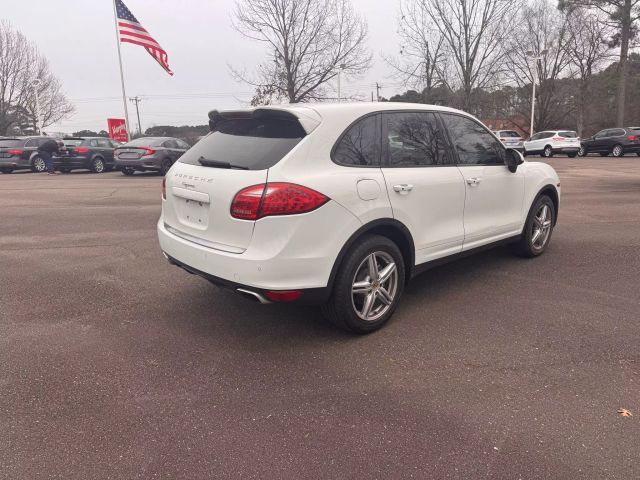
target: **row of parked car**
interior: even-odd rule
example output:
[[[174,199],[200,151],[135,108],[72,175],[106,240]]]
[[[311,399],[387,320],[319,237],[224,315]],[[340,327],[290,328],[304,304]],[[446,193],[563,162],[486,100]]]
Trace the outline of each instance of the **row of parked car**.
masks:
[[[59,153],[53,156],[54,169],[66,174],[77,169],[85,169],[98,173],[118,169],[125,175],[132,175],[137,171],[156,171],[164,175],[178,158],[189,149],[190,145],[180,139],[169,137],[142,137],[123,144],[105,137],[67,137],[60,139],[56,139],[59,145]],[[0,138],[0,172],[7,174],[19,169],[29,169],[35,172],[45,172],[46,166],[38,151],[38,147],[51,137],[43,136],[32,136],[30,137]]]
[[[580,139],[575,131],[569,130],[549,130],[536,133],[526,140],[517,132],[512,130],[500,130],[494,132],[506,147],[518,149],[525,155],[538,155],[549,158],[556,154],[566,154],[570,157],[585,156],[591,153],[596,153],[602,156],[612,155],[616,157],[621,157],[628,153],[634,153],[640,157],[640,127],[619,128],[605,129],[588,138]]]

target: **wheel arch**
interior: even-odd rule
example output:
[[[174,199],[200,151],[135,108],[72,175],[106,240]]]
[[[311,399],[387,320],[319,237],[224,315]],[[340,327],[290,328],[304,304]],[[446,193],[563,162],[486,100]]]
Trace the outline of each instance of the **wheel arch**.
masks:
[[[396,219],[389,218],[375,220],[362,226],[352,234],[342,247],[335,261],[330,274],[328,285],[329,289],[332,290],[336,275],[341,264],[342,264],[347,253],[359,239],[368,234],[375,234],[387,237],[395,243],[401,251],[405,265],[405,284],[409,281],[413,275],[415,264],[415,246],[412,235],[407,227]]]
[[[553,203],[555,212],[554,221],[554,227],[557,221],[559,214],[559,195],[556,187],[551,184],[547,184],[540,189],[533,199],[531,203],[529,211],[526,218],[528,218],[530,214],[532,209],[537,201],[541,196],[545,195],[549,196]]]

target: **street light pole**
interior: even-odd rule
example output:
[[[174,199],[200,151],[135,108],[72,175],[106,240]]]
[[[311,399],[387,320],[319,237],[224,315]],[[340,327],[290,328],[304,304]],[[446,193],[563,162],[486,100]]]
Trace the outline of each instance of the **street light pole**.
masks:
[[[534,127],[535,103],[536,96],[535,92],[536,90],[536,81],[538,70],[538,61],[542,60],[544,56],[549,52],[546,48],[537,55],[535,55],[533,51],[527,51],[526,56],[534,60],[534,66],[532,78],[532,92],[530,128],[530,136],[532,136],[534,131]]]
[[[36,119],[35,124],[36,132],[39,136],[41,133],[40,114],[40,110],[39,95],[38,88],[42,81],[38,78],[34,78],[31,83],[34,88],[35,100],[36,105],[35,106],[35,115]]]
[[[344,63],[339,65],[337,76],[337,91],[338,103],[342,102],[341,101],[341,72],[347,67]]]

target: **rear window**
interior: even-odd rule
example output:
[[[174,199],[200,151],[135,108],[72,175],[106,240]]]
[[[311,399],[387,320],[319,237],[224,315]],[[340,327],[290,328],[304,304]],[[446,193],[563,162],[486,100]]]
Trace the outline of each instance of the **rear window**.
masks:
[[[161,146],[165,139],[161,138],[150,138],[139,138],[131,141],[122,146],[126,147],[154,147]]]
[[[22,140],[0,140],[0,148],[5,147],[13,148],[14,147],[20,147],[24,145],[24,141]]]
[[[504,131],[500,132],[500,137],[505,138],[520,138],[520,136],[517,132],[513,131]]]
[[[577,133],[574,131],[560,131],[558,132],[559,136],[561,136],[567,138],[575,138],[577,137]]]
[[[267,169],[275,165],[301,141],[306,134],[297,120],[264,116],[257,118],[238,118],[225,120],[216,125],[216,129],[192,147],[180,158],[180,162],[199,166],[198,160],[202,157],[208,160],[227,162],[233,166],[253,170],[260,170]]]
[[[85,140],[79,139],[64,139],[63,142],[65,146],[71,147],[75,147],[80,146],[83,142]]]

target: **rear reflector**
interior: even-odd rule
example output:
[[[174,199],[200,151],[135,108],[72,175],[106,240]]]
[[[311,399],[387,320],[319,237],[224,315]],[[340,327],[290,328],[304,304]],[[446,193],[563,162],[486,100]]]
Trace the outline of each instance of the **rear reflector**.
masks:
[[[322,194],[306,187],[289,183],[270,183],[266,184],[256,185],[244,189],[237,193],[231,205],[230,213],[232,217],[240,219],[253,220],[269,216],[276,216],[306,213],[314,210],[325,204],[330,199]]]
[[[7,151],[8,154],[13,155],[22,155],[24,152],[24,150],[15,149],[11,149]]]
[[[289,302],[293,301],[297,299],[302,295],[302,291],[298,290],[291,290],[287,291],[265,291],[264,294],[266,298],[272,301],[277,302]]]

